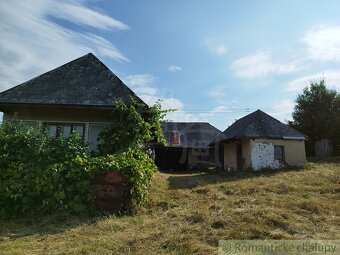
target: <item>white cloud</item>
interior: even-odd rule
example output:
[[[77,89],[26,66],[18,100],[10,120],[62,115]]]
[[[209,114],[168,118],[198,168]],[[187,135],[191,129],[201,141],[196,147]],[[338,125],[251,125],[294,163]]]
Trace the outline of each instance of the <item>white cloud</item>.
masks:
[[[49,13],[57,18],[64,19],[72,22],[97,28],[102,29],[109,30],[113,28],[115,29],[124,30],[129,29],[128,25],[121,22],[98,11],[91,10],[87,7],[80,4],[75,1],[71,2],[65,1],[61,1],[57,2],[49,0],[50,4]]]
[[[157,89],[153,87],[131,87],[132,89],[136,94],[145,95],[153,96],[157,94]]]
[[[171,112],[167,114],[167,119],[171,121],[180,122],[208,122],[208,120],[204,114],[195,114],[185,111],[180,110],[180,111]]]
[[[181,71],[182,69],[182,67],[174,65],[170,65],[167,69],[168,71],[173,72]]]
[[[208,122],[218,126],[221,128],[224,128],[226,124],[225,121],[226,114],[231,112],[227,106],[223,105],[219,105],[211,110],[205,111],[189,111],[181,110],[170,113],[168,115],[169,120],[176,121],[197,122]]]
[[[328,87],[336,89],[340,91],[340,70],[336,70],[332,69],[334,70],[325,70],[325,71],[321,73],[317,73],[299,78],[292,81],[288,83],[288,85],[285,90],[288,92],[302,92],[302,90],[308,86],[309,86],[311,81],[315,81],[317,82],[321,80],[321,79],[325,79],[326,84]]]
[[[273,104],[273,110],[267,113],[282,122],[286,122],[288,120],[292,120],[292,113],[294,109],[295,104],[292,100],[284,99],[285,100],[281,100]]]
[[[202,112],[192,111],[188,111],[184,110],[185,105],[180,99],[176,98],[173,91],[158,90],[154,85],[154,82],[157,81],[157,78],[150,74],[137,74],[133,75],[125,76],[124,81],[144,102],[150,106],[154,104],[159,100],[161,100],[161,105],[163,110],[167,110],[172,109],[177,111],[167,113],[167,119],[172,121],[176,121],[189,122],[198,121],[213,122],[216,114],[224,113],[228,112],[228,108],[226,106],[222,105],[219,106],[210,111]]]
[[[59,1],[53,0],[34,0],[30,1],[13,0],[0,2],[0,29],[1,33],[0,48],[0,90],[3,90],[49,70],[87,53],[92,52],[100,57],[107,57],[119,61],[129,61],[111,42],[100,36],[90,33],[76,31],[65,27],[56,23],[52,18],[62,18],[74,23],[94,27],[100,29],[127,29],[126,25],[102,13],[93,10],[85,6],[86,1],[77,1],[73,2],[64,0]],[[72,13],[75,9],[80,12]]]
[[[185,106],[180,100],[170,95],[162,95],[161,93],[153,84],[157,79],[156,77],[150,74],[137,74],[133,75],[125,76],[124,81],[143,101],[149,105],[153,105],[157,100],[161,100],[161,104],[163,109],[181,109]]]
[[[211,52],[217,55],[223,55],[227,53],[228,52],[228,48],[223,44],[215,40],[211,39],[207,39],[206,42],[205,42]]]
[[[126,77],[125,78],[124,80],[126,81],[128,85],[133,86],[143,86],[152,84],[156,79],[153,75],[149,74],[137,74],[135,75],[130,75]]]
[[[225,87],[221,86],[216,86],[218,87],[213,88],[209,93],[208,95],[212,98],[217,99],[221,99],[226,96],[226,94]]]
[[[234,72],[236,76],[244,78],[264,77],[270,74],[280,75],[285,74],[296,72],[302,69],[298,67],[296,63],[293,62],[284,64],[275,62],[271,59],[271,53],[262,51],[254,55],[247,56],[239,59],[233,62],[232,67],[231,67]]]
[[[149,97],[154,96],[156,95],[158,91],[152,84],[157,78],[150,74],[137,74],[135,75],[131,75],[127,76],[123,79],[126,84],[138,95],[143,99],[143,98],[146,94],[148,96],[147,100]],[[154,104],[155,101],[151,103]]]
[[[218,106],[212,110],[212,113],[223,113],[230,112],[230,110],[228,109],[229,108],[223,105],[219,105],[221,106]]]
[[[307,45],[308,57],[311,59],[322,62],[331,60],[340,61],[340,26],[321,26],[313,29],[306,33],[304,37],[300,41]]]

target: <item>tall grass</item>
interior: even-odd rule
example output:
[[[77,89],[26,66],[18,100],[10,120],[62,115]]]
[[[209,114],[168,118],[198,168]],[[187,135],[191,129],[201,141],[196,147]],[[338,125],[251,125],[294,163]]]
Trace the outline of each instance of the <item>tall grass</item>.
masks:
[[[305,168],[287,171],[239,174],[231,176],[223,176],[203,173],[189,174],[177,174],[157,173],[152,182],[150,193],[150,201],[134,215],[117,217],[112,215],[88,219],[71,218],[56,215],[40,219],[22,219],[10,222],[0,222],[0,254],[216,254],[219,239],[340,239],[339,223],[340,219],[340,164],[338,160],[332,163],[308,163]]]

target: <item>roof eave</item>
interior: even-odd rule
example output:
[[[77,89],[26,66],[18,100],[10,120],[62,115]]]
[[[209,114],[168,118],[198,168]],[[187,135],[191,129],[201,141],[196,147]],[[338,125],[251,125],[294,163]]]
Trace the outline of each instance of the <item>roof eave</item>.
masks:
[[[114,105],[97,105],[73,104],[64,104],[44,103],[27,103],[9,102],[0,102],[0,110],[2,106],[9,107],[25,106],[25,107],[29,106],[30,107],[46,107],[57,108],[55,107],[61,108],[59,107],[66,108],[82,108],[101,109],[110,109],[114,108]]]
[[[248,140],[253,139],[251,140],[258,139],[264,139],[281,140],[307,140],[307,138],[302,136],[301,137],[285,136],[281,137],[265,136],[254,136],[250,137],[236,137],[225,139],[218,141],[216,141],[209,144],[220,143],[229,143],[242,140]]]

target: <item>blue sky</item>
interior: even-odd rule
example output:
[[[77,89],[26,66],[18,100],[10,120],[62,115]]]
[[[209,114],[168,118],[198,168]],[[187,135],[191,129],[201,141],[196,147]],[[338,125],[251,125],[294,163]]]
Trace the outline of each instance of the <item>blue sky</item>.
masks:
[[[324,78],[329,86],[340,91],[340,1],[330,1],[303,0],[297,1],[249,1],[215,1],[179,0],[167,1],[145,0],[116,1],[80,0],[73,1],[61,0],[35,0],[29,1],[14,0],[0,2],[0,92],[87,53],[92,52],[133,89],[145,102],[152,104],[159,98],[163,100],[163,107],[179,109],[168,117],[175,121],[208,121],[222,130],[239,118],[257,109],[261,109],[282,121],[291,119],[291,114],[296,96],[308,85],[310,80]]]

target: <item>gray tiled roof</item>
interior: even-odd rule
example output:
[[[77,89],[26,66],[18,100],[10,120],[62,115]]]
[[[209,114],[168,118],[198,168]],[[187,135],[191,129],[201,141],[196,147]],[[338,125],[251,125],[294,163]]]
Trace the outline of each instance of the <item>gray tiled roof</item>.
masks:
[[[306,139],[305,135],[294,129],[265,113],[260,110],[258,110],[238,120],[225,130],[223,140],[239,139],[250,138],[262,138],[285,139],[298,139],[296,140]]]
[[[130,89],[108,68],[97,58],[91,52],[81,57],[50,71],[30,80],[10,89],[0,93],[0,104],[49,104],[66,105],[89,106],[113,106],[114,99],[121,99],[126,103],[131,104],[130,97],[135,98],[138,102],[143,103],[143,101]]]
[[[205,122],[166,122],[162,124],[163,132],[167,140],[168,145],[169,143],[169,134],[172,132],[180,132],[180,144],[173,146],[180,147],[208,147],[210,142],[215,139],[219,136],[224,134],[222,132],[210,124]]]

